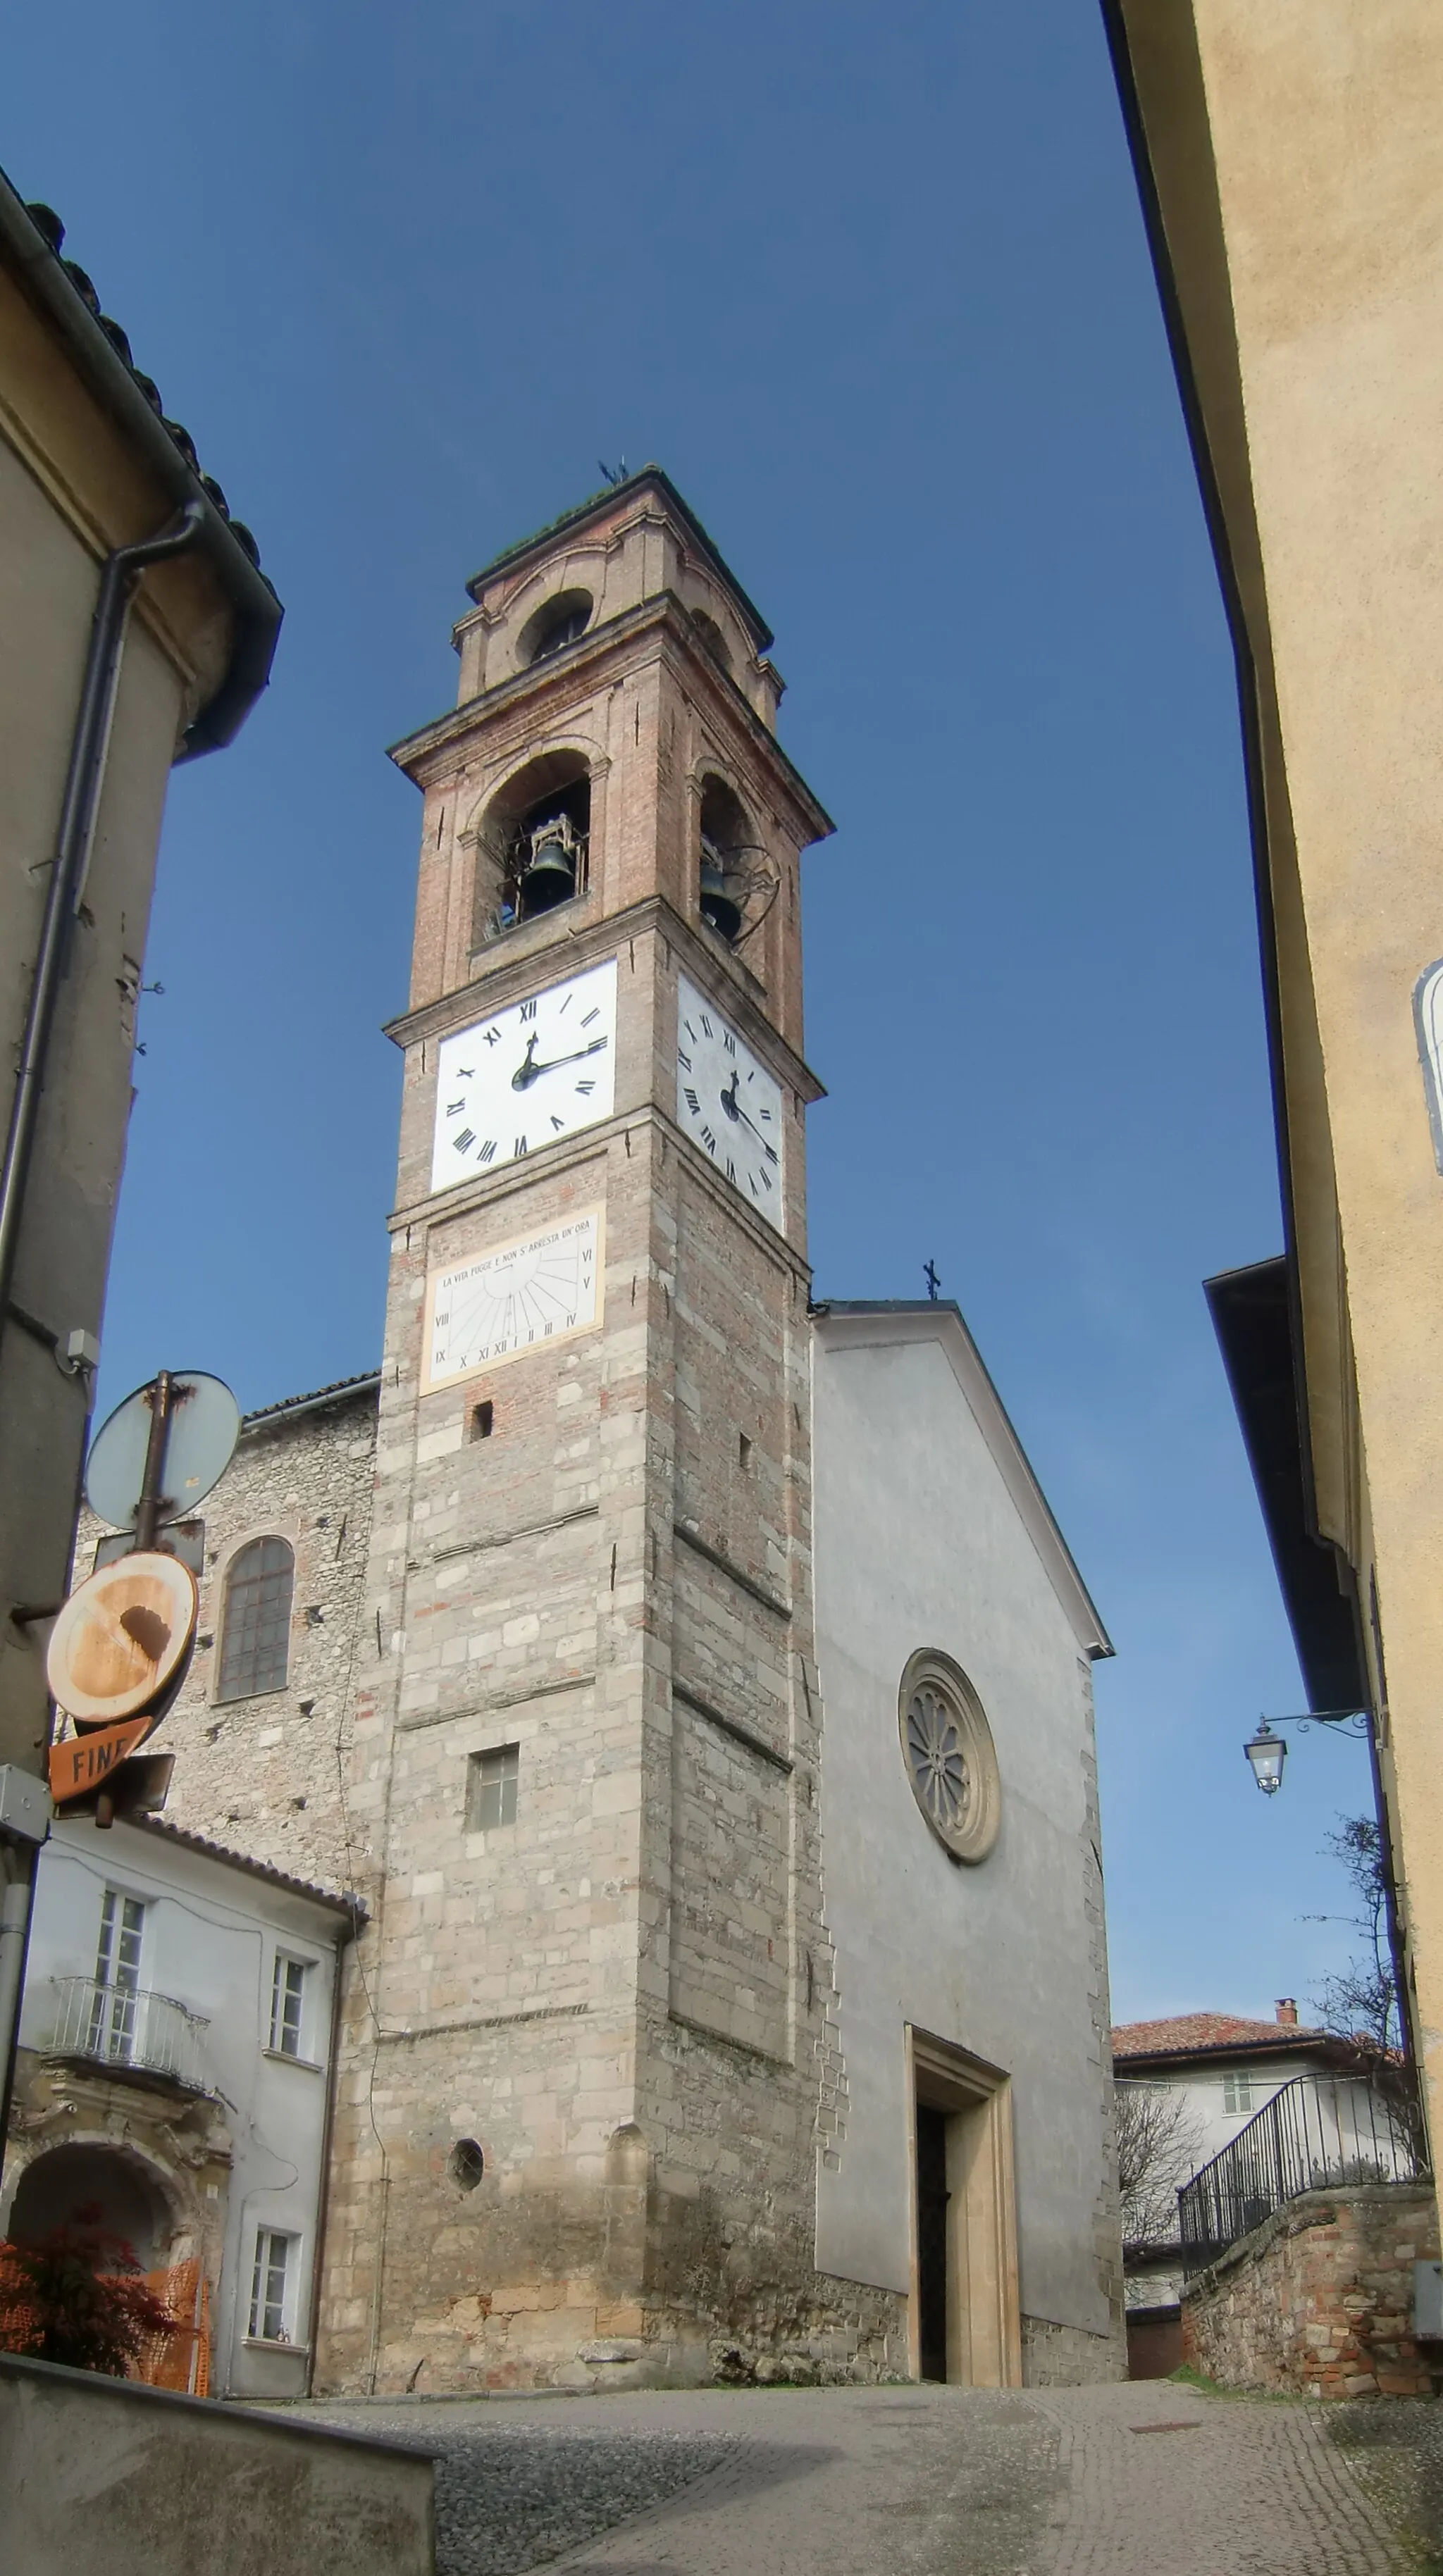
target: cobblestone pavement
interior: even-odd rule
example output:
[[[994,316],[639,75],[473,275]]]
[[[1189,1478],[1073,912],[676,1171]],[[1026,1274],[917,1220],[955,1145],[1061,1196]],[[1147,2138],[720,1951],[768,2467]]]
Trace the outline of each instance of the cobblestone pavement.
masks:
[[[438,2451],[439,2576],[501,2576],[547,2564],[557,2576],[1399,2576],[1419,2563],[1400,2548],[1326,2429],[1322,2411],[1297,2404],[1215,2400],[1166,2382],[1117,2387],[999,2393],[920,2388],[658,2392],[597,2398],[509,2398],[469,2403],[318,2405],[309,2414],[415,2439]]]

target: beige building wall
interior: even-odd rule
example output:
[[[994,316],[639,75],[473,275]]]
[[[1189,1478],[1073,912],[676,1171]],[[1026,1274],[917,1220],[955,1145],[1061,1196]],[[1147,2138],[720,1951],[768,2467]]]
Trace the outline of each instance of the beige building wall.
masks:
[[[53,1608],[63,1597],[93,1374],[58,1365],[73,1331],[98,1337],[131,1096],[131,1062],[161,815],[171,763],[229,738],[264,680],[281,610],[252,560],[253,542],[231,526],[125,356],[114,325],[102,326],[91,282],[59,256],[54,218],[33,219],[0,178],[0,1063],[5,1067],[1,1127],[8,1126],[102,565],[113,549],[155,536],[191,501],[202,520],[190,552],[143,575],[129,619],[90,857],[71,931],[23,1212],[19,1257],[0,1340],[0,1760],[41,1768],[46,1719],[42,1621],[14,1615]]]
[[[1443,1193],[1414,1029],[1413,988],[1443,948],[1443,19],[1431,0],[1106,0],[1109,28],[1239,656],[1287,1211],[1297,1298],[1315,1533],[1338,1550],[1373,1694],[1423,2067],[1435,2124],[1443,2075],[1443,1748],[1435,1710],[1443,1643],[1443,1293]]]

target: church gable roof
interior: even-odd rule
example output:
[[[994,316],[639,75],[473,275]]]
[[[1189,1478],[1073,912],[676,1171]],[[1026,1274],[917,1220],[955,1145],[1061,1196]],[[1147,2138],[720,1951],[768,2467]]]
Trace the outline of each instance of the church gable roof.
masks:
[[[931,1341],[939,1344],[1056,1594],[1070,1617],[1081,1651],[1093,1660],[1112,1656],[1114,1650],[1062,1533],[955,1300],[851,1300],[827,1299],[811,1307],[814,1330],[836,1351]]]

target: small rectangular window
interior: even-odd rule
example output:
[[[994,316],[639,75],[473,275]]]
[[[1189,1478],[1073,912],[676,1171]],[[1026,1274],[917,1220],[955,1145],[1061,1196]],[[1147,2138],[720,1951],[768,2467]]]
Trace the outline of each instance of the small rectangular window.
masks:
[[[1248,2072],[1228,2073],[1223,2078],[1224,2111],[1230,2115],[1249,2114],[1261,2104],[1255,2088],[1256,2080]]]
[[[476,1404],[471,1412],[470,1435],[472,1441],[488,1438],[492,1435],[494,1419],[494,1401],[487,1399]]]
[[[466,1822],[469,1830],[478,1831],[512,1824],[516,1819],[519,1763],[519,1746],[509,1745],[470,1757],[469,1767]]]
[[[290,2342],[290,2300],[294,2278],[294,2251],[297,2240],[288,2234],[263,2228],[257,2231],[250,2310],[249,2335],[253,2339],[275,2342]]]
[[[303,2029],[307,1963],[277,1952],[274,1967],[269,2048],[274,2052],[296,2058],[303,2056]]]

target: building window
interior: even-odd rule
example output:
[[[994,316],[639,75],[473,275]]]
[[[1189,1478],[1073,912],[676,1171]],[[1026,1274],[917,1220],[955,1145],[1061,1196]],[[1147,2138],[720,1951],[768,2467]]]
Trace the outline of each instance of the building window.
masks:
[[[141,1901],[108,1888],[104,1894],[92,2000],[87,2053],[128,2063],[134,2050],[145,1909]]]
[[[290,2342],[290,2302],[294,2279],[296,2238],[284,2233],[263,2228],[257,2232],[248,2335],[253,2339],[275,2342]]]
[[[308,1965],[301,1960],[277,1953],[274,1966],[270,2034],[270,2047],[273,2052],[293,2058],[302,2058],[304,2011]]]
[[[234,1557],[227,1575],[217,1698],[222,1701],[250,1697],[286,1687],[294,1572],[294,1553],[284,1538],[268,1537],[252,1541]]]
[[[479,1831],[514,1823],[517,1811],[519,1746],[510,1745],[472,1756],[469,1761],[466,1822],[468,1830]]]
[[[1262,2089],[1258,2079],[1246,2072],[1225,2073],[1223,2080],[1223,2105],[1225,2113],[1230,2115],[1249,2114],[1262,2105]]]

